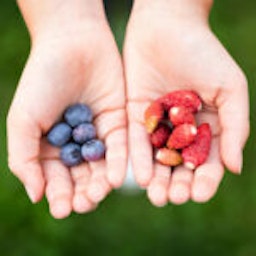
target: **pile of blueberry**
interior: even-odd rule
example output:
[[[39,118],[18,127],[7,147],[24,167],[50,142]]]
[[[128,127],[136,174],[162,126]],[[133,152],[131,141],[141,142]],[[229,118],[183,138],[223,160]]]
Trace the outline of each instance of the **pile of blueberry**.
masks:
[[[96,130],[94,125],[92,124],[93,116],[92,112],[89,106],[82,104],[78,103],[71,106],[66,109],[63,116],[63,121],[55,124],[50,130],[47,135],[48,142],[52,145],[60,148],[60,159],[65,165],[70,167],[78,165],[84,161],[90,162],[91,161],[96,161],[104,157],[105,151],[105,147],[102,141],[96,138]]]

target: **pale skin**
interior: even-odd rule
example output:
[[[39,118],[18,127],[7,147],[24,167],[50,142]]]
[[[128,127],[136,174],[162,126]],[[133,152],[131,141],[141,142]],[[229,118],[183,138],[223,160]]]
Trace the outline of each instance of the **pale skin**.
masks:
[[[72,1],[48,0],[36,3],[32,0],[19,0],[19,5],[29,30],[32,41],[31,53],[21,78],[8,115],[8,145],[10,170],[21,180],[33,202],[38,202],[45,193],[48,200],[51,214],[56,218],[66,218],[72,211],[84,213],[95,209],[98,203],[105,198],[112,188],[121,186],[125,176],[128,144],[135,178],[140,186],[146,188],[150,201],[157,206],[163,206],[169,201],[176,204],[184,203],[190,199],[199,202],[205,202],[214,195],[223,176],[225,166],[235,173],[240,173],[242,165],[242,149],[249,133],[247,82],[242,72],[212,33],[207,22],[212,1],[200,0],[136,0],[128,25],[124,48],[124,67],[105,17],[102,1],[76,0]],[[180,166],[171,173],[169,168],[153,163],[151,146],[144,125],[143,112],[151,101],[171,90],[190,89],[198,93],[205,103],[204,111],[199,116],[199,122],[210,122],[214,135],[210,156],[205,164],[192,171]],[[99,136],[105,141],[107,149],[106,159],[94,164],[85,164],[68,170],[58,159],[58,151],[47,144],[43,136],[56,121],[67,106],[76,102],[85,102],[91,106],[96,116],[95,122]],[[129,143],[127,139],[127,125],[129,129]],[[128,125],[126,121],[126,108],[128,116]]]
[[[49,204],[50,212],[56,218],[66,218],[72,211],[83,213],[93,210],[102,199],[110,192],[113,187],[119,187],[123,182],[125,176],[127,159],[127,131],[123,71],[120,56],[105,17],[102,1],[77,0],[73,1],[45,1],[19,0],[19,5],[29,30],[32,42],[31,52],[21,78],[8,115],[8,140],[9,164],[11,169],[24,185],[32,202],[38,202],[45,193]],[[66,107],[77,102],[87,103],[91,107],[95,116],[94,122],[96,126],[98,135],[105,143],[107,150],[105,159],[96,163],[84,164],[70,169],[64,166],[58,158],[59,151],[48,144],[43,137],[49,129],[60,117]]]
[[[224,166],[234,173],[239,174],[242,169],[242,151],[249,132],[247,82],[245,76],[238,66],[210,30],[208,23],[208,18],[212,3],[208,0],[161,0],[157,1],[145,0],[137,0],[134,5],[127,30],[124,49],[124,58],[127,87],[129,131],[129,146],[135,178],[140,186],[146,188],[149,199],[155,206],[163,206],[169,201],[175,204],[182,204],[191,199],[197,202],[206,202],[215,194],[224,174]],[[188,89],[197,92],[204,102],[203,112],[199,114],[198,121],[210,123],[213,134],[213,139],[209,157],[207,161],[193,171],[181,166],[174,168],[171,173],[169,168],[152,162],[152,148],[149,142],[144,126],[144,111],[151,101],[171,91],[181,89]]]

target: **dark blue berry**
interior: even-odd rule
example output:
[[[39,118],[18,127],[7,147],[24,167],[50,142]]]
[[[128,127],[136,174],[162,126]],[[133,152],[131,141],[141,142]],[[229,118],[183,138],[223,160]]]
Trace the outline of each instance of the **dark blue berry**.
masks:
[[[81,163],[83,159],[82,160],[81,149],[80,145],[79,145],[75,143],[69,143],[65,145],[61,148],[60,155],[60,157],[62,161],[66,166],[70,167],[75,166]]]
[[[82,123],[88,122],[92,122],[93,117],[91,109],[87,105],[78,103],[67,108],[64,114],[64,117],[66,121],[70,126],[74,127]]]
[[[105,149],[105,147],[103,143],[99,140],[94,139],[92,140],[91,140],[82,145],[81,151],[82,153],[82,157],[87,161],[96,161],[104,157]]]
[[[95,138],[96,136],[96,130],[94,126],[90,123],[84,123],[79,125],[74,128],[72,133],[73,139],[76,142],[82,144],[86,142]]]
[[[54,146],[60,147],[67,143],[71,138],[72,134],[72,129],[68,124],[64,123],[59,123],[55,125],[54,125],[49,132],[48,131],[47,138],[48,142]]]

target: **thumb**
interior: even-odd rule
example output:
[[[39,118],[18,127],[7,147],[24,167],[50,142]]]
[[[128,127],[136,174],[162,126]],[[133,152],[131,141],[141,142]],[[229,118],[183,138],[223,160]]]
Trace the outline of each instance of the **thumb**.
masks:
[[[39,162],[40,145],[41,133],[39,126],[34,123],[31,118],[27,112],[22,111],[18,108],[12,107],[8,115],[7,122],[8,157],[9,166],[11,170],[21,181],[24,185],[27,192],[32,202],[36,202],[40,200],[43,195],[44,191],[44,179],[41,166]]]
[[[247,89],[247,84],[246,79],[244,79],[232,87],[229,91],[221,92],[217,101],[217,105],[218,105],[221,130],[220,146],[222,159],[227,168],[234,173],[240,174],[241,172],[243,161],[243,155],[242,151],[249,134],[249,103]]]

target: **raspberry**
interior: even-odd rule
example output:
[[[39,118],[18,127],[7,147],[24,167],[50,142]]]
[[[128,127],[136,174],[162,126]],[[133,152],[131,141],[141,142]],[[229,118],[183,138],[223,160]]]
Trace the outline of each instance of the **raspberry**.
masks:
[[[156,149],[155,156],[155,160],[164,165],[171,166],[175,166],[183,162],[187,166],[192,169],[203,163],[206,159],[209,153],[211,138],[211,131],[208,124],[199,125],[198,132],[195,115],[202,107],[202,103],[200,97],[195,92],[187,90],[180,90],[171,92],[157,99],[149,106],[145,112],[145,125],[147,130],[150,135],[150,139],[152,146]]]
[[[180,149],[185,147],[189,145],[195,140],[197,132],[197,128],[193,125],[189,124],[181,124],[183,125],[176,126],[169,138],[167,142],[167,147],[169,148]]]
[[[211,130],[209,124],[206,123],[202,123],[198,128],[198,132],[195,141],[191,145],[186,148],[185,147],[182,151],[182,156],[184,161],[184,165],[191,169],[195,169],[198,166],[202,164],[206,161],[209,154],[211,142]]]
[[[195,117],[194,116],[189,109],[186,108],[182,106],[173,106],[169,111],[169,118],[173,125],[175,126],[180,125],[186,123],[196,125]]]
[[[186,90],[181,90],[177,91],[171,92],[162,97],[158,100],[163,106],[166,111],[169,111],[171,107],[176,106],[182,106],[188,109],[192,112],[195,113],[199,111],[202,107],[202,103],[201,100],[197,94],[192,91]]]
[[[158,124],[163,117],[164,113],[164,110],[161,104],[156,101],[155,101],[146,109],[145,114],[145,125],[148,132],[148,133],[152,133],[156,128],[158,125]]]
[[[161,148],[157,150],[155,154],[155,159],[160,163],[164,165],[171,166],[176,166],[182,163],[182,158],[180,154],[180,153],[175,150],[166,148]]]
[[[160,148],[164,146],[165,146],[166,143],[170,134],[171,130],[168,126],[164,124],[160,124],[151,135],[150,138],[152,145],[156,148]]]

